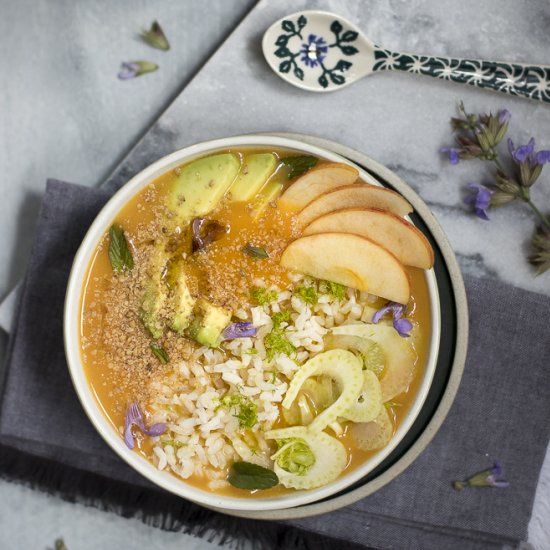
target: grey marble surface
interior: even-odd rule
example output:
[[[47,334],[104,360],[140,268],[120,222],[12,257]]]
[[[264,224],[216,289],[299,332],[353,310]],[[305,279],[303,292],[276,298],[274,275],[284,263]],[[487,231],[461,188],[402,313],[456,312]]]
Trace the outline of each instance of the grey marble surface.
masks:
[[[0,166],[6,166],[2,187],[5,199],[0,204],[0,221],[5,238],[0,249],[0,292],[5,292],[22,274],[40,194],[47,175],[88,184],[97,184],[114,169],[109,181],[115,186],[159,156],[196,141],[248,132],[271,131],[303,132],[337,140],[368,155],[395,170],[426,200],[446,230],[465,272],[503,280],[524,288],[550,294],[550,274],[535,279],[523,258],[533,223],[530,213],[519,206],[495,212],[490,223],[469,216],[461,204],[462,188],[470,181],[483,181],[488,169],[476,161],[451,167],[437,152],[441,145],[452,143],[448,120],[461,98],[472,111],[508,109],[512,112],[512,136],[521,143],[534,134],[543,148],[550,148],[550,108],[536,103],[432,79],[394,73],[378,74],[334,94],[315,95],[295,89],[278,79],[265,64],[259,50],[262,31],[270,22],[298,9],[317,7],[339,12],[363,28],[373,41],[392,50],[548,64],[550,5],[546,0],[518,3],[511,0],[465,0],[459,4],[450,0],[314,1],[301,0],[263,1],[132,151],[117,169],[117,163],[204,59],[221,36],[236,24],[250,3],[242,1],[198,3],[166,2],[161,8],[142,2],[69,4],[25,1],[8,5],[9,18],[0,18],[0,41],[15,45],[27,25],[37,34],[34,46],[26,45],[7,60],[3,58],[0,72],[10,85],[0,95]],[[547,518],[550,513],[550,460],[547,456],[529,532],[530,539],[539,549],[550,547]],[[137,29],[159,16],[175,46],[169,54],[148,49],[133,38]],[[120,59],[144,56],[163,64],[159,72],[125,84],[114,79]],[[550,204],[550,174],[534,193],[535,200]],[[50,23],[45,28],[55,32],[40,31],[44,19]]]

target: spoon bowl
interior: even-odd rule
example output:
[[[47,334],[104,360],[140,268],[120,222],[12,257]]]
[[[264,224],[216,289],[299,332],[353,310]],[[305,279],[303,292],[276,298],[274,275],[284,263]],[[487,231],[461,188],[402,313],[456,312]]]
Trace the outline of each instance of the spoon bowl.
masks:
[[[384,70],[398,70],[493,90],[550,103],[550,66],[439,57],[396,52],[384,49],[374,44],[352,22],[341,16],[325,11],[312,10],[291,14],[277,21],[267,29],[263,37],[262,48],[267,62],[276,74],[291,84],[308,91],[327,92],[343,88],[372,73]]]

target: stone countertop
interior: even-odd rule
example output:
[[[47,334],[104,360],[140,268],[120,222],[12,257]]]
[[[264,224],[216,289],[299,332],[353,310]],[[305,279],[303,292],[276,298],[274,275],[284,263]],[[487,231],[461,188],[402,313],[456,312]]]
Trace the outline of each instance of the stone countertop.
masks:
[[[110,183],[117,184],[163,154],[201,140],[249,132],[282,131],[308,133],[338,141],[363,152],[397,172],[427,201],[448,235],[464,271],[479,276],[499,279],[523,288],[550,295],[550,273],[537,278],[524,260],[533,222],[531,212],[519,205],[493,212],[489,223],[469,215],[461,202],[464,187],[469,181],[487,182],[488,168],[478,161],[451,166],[437,152],[441,146],[453,143],[448,121],[461,99],[471,111],[494,111],[504,107],[512,112],[511,137],[522,144],[535,135],[541,148],[550,149],[550,106],[424,77],[389,72],[378,74],[333,94],[310,94],[283,83],[266,65],[259,49],[262,32],[270,22],[296,10],[318,8],[338,12],[356,23],[376,43],[393,50],[447,56],[548,64],[550,5],[544,0],[534,0],[525,5],[509,0],[465,0],[458,5],[452,0],[346,2],[342,0],[309,1],[301,0],[262,1],[249,16],[140,142],[137,137],[150,126],[169,99],[174,98],[224,34],[236,25],[252,2],[218,0],[198,9],[198,3],[167,2],[156,9],[144,2],[59,4],[26,0],[10,6],[9,17],[0,19],[0,40],[11,46],[12,55],[0,61],[7,86],[0,96],[1,165],[5,167],[0,222],[4,237],[0,251],[0,292],[6,292],[22,273],[45,178],[49,176],[91,185],[101,183],[111,171]],[[550,508],[550,460],[547,456],[530,527],[530,538],[539,548],[550,547],[550,536],[543,520]],[[169,53],[152,50],[134,38],[137,31],[158,16],[174,46]],[[123,83],[115,79],[120,60],[147,58],[162,64],[159,72]],[[532,193],[537,203],[550,204],[549,169]],[[46,19],[52,32],[38,31]],[[22,41],[26,30],[35,39]]]

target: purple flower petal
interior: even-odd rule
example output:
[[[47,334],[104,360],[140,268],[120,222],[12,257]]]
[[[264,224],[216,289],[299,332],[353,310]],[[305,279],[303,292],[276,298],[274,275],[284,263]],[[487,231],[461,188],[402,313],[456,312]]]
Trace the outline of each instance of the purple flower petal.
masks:
[[[166,431],[166,424],[162,423],[157,423],[153,425],[148,429],[146,428],[142,413],[137,403],[131,403],[128,409],[125,416],[124,439],[125,443],[129,449],[133,449],[135,444],[134,437],[132,431],[132,426],[137,426],[144,434],[152,437],[160,435]]]
[[[498,119],[501,125],[509,122],[511,118],[511,114],[508,110],[504,109],[505,110],[500,110],[498,114]]]
[[[459,153],[460,155],[460,149],[456,148],[448,147],[444,147],[440,149],[440,153],[447,154],[451,165],[455,165],[459,163],[460,158]]]
[[[491,203],[492,190],[482,185],[475,183],[469,183],[467,187],[473,191],[473,193],[465,197],[462,201],[466,204],[474,207],[474,211],[475,215],[484,220],[489,220],[487,213]]]
[[[405,337],[409,337],[413,326],[411,322],[405,318],[403,316],[405,309],[405,305],[394,302],[388,302],[373,315],[372,322],[376,325],[384,315],[390,312],[392,313],[392,318],[393,326],[400,336]]]
[[[229,340],[238,338],[251,337],[256,335],[257,331],[256,326],[255,328],[251,322],[236,322],[238,323],[233,323],[224,329],[223,333],[223,337],[225,340]]]
[[[160,435],[164,433],[166,431],[167,427],[165,423],[155,423],[148,429],[142,429],[143,433],[151,437],[155,437]]]
[[[544,165],[545,164],[550,163],[550,151],[548,150],[543,150],[536,153],[535,160],[536,164],[540,165]]]
[[[137,76],[140,69],[138,63],[125,63],[125,62],[121,64],[121,69],[118,75],[118,79],[125,80],[133,78]]]
[[[493,466],[491,469],[491,475],[495,477],[498,477],[502,475],[503,471],[502,465],[499,461],[495,461]]]
[[[508,488],[510,485],[510,483],[506,481],[503,481],[493,480],[491,484],[492,487],[499,488]]]
[[[522,145],[516,148],[515,147],[511,139],[509,137],[508,142],[508,149],[510,154],[514,160],[518,163],[524,162],[530,158],[533,153],[535,145],[535,141],[532,137],[526,145]]]
[[[372,322],[376,325],[380,320],[386,313],[391,312],[394,320],[400,319],[403,315],[405,305],[394,302],[389,302],[387,303],[373,315]]]
[[[402,337],[409,337],[411,331],[413,327],[412,323],[406,318],[402,318],[393,321],[393,326],[398,333]]]

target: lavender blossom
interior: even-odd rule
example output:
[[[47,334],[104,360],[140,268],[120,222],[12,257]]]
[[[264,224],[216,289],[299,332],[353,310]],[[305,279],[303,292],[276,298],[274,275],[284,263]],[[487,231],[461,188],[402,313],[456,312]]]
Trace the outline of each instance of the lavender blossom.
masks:
[[[223,334],[223,339],[228,340],[239,338],[256,336],[257,330],[251,322],[237,322],[229,325],[224,329]]]
[[[481,487],[504,488],[510,487],[507,481],[496,479],[502,476],[503,470],[501,464],[496,460],[492,468],[482,471],[464,481],[455,481],[453,484],[454,489],[458,491],[462,490],[467,487]]]
[[[463,201],[465,204],[473,206],[475,215],[481,219],[485,220],[489,220],[487,212],[491,204],[491,197],[494,191],[482,185],[474,183],[468,184],[468,188],[475,192],[465,197]]]
[[[405,309],[405,305],[390,301],[387,303],[373,315],[372,322],[376,325],[383,316],[390,312],[392,313],[392,323],[394,328],[401,337],[409,337],[413,326],[411,322],[403,316]]]
[[[448,147],[444,147],[440,149],[440,153],[448,155],[450,164],[455,165],[459,163],[460,157],[460,149],[456,148]]]
[[[158,69],[158,65],[154,63],[146,61],[135,61],[133,62],[123,62],[121,65],[121,69],[118,74],[118,78],[122,80],[126,80],[134,78],[150,72],[156,71]]]
[[[153,424],[149,429],[147,429],[144,422],[143,415],[139,407],[136,403],[132,403],[127,410],[125,418],[124,441],[129,449],[133,449],[135,444],[132,429],[133,426],[137,426],[145,435],[152,437],[160,435],[166,431],[166,424],[160,423]]]

